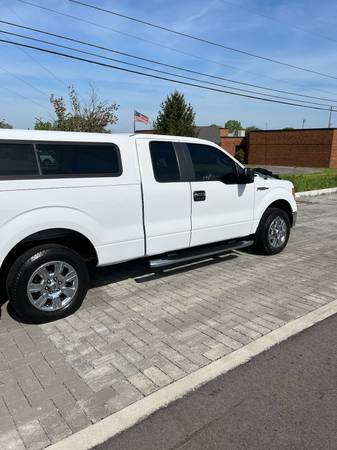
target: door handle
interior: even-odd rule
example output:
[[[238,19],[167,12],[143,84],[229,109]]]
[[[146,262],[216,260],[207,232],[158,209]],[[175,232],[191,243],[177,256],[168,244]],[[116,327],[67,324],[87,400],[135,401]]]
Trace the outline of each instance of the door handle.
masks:
[[[206,192],[204,191],[194,191],[193,196],[194,201],[205,201],[206,199]]]

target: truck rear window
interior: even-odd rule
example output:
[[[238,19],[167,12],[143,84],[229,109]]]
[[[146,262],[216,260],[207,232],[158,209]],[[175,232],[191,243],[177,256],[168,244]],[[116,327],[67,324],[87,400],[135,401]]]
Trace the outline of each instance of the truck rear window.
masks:
[[[0,178],[24,178],[83,177],[116,177],[122,175],[122,166],[119,148],[115,144],[71,143],[22,143],[0,142]]]
[[[69,144],[65,143],[59,144],[49,143],[47,144],[36,144],[37,153],[42,173],[42,175],[64,175],[68,176],[72,175],[76,176],[119,176],[122,172],[119,150],[114,144]]]
[[[0,177],[24,176],[39,175],[39,170],[35,155],[34,146],[31,144],[0,143]]]

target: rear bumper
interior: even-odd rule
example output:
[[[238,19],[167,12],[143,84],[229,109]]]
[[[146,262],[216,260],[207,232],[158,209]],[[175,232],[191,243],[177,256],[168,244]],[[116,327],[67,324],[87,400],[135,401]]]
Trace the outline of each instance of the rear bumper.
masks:
[[[292,226],[294,227],[296,225],[297,219],[297,211],[295,211],[291,214],[293,215]]]

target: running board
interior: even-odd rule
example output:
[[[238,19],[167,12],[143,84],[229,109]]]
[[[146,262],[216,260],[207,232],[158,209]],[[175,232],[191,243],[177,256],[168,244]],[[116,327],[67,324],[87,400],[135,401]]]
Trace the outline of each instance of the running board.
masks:
[[[195,248],[179,251],[172,253],[168,253],[167,255],[160,258],[154,259],[149,260],[150,267],[154,269],[159,269],[168,266],[181,263],[187,262],[196,259],[213,256],[228,251],[240,249],[250,246],[254,244],[254,240],[244,240],[240,241],[236,240],[237,241],[231,241],[221,245],[217,245],[212,247],[208,246],[208,247],[203,246],[202,248]]]

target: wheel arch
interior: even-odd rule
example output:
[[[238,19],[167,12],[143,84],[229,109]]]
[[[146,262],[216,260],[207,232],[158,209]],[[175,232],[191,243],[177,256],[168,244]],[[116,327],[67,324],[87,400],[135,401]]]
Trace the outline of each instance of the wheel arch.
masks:
[[[43,244],[60,244],[72,249],[82,256],[85,261],[89,262],[91,261],[97,264],[98,260],[98,256],[95,248],[90,239],[80,232],[71,229],[63,228],[51,228],[36,232],[26,237],[17,243],[9,252],[5,257],[0,268],[0,277],[5,278],[10,268],[14,262],[22,253],[31,248]]]
[[[278,208],[286,212],[288,216],[290,223],[291,226],[293,226],[293,212],[292,208],[290,204],[287,200],[283,199],[279,199],[268,205],[268,206],[265,210],[262,216],[262,217],[269,208]]]

